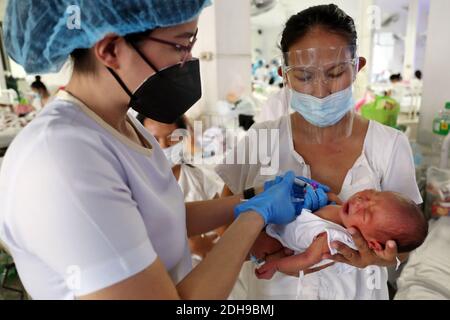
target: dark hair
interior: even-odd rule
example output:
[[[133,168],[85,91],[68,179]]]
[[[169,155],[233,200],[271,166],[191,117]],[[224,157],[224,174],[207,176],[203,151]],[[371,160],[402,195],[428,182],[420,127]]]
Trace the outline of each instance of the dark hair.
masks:
[[[390,81],[402,81],[403,78],[402,77],[401,73],[397,73],[399,74],[394,74],[390,76]]]
[[[71,57],[73,62],[73,67],[74,71],[76,71],[80,73],[89,74],[93,74],[95,71],[95,60],[90,49],[76,49],[71,53]]]
[[[415,77],[420,80],[422,79],[422,75],[423,76],[421,71],[419,70],[418,69],[415,73]]]
[[[177,128],[178,129],[183,129],[188,130],[189,125],[188,122],[188,121],[185,115],[184,115],[180,117],[173,123]],[[146,116],[142,114],[138,114],[136,117],[137,120],[143,125],[144,125],[144,121],[148,118]]]
[[[90,49],[80,48],[81,49],[76,49],[71,53],[71,57],[74,65],[74,70],[78,72],[87,74],[91,73],[91,74],[95,73],[96,64],[95,63],[95,59]],[[123,37],[128,42],[138,42],[145,39],[149,35],[154,31],[152,30],[142,32],[129,34]]]
[[[387,222],[379,232],[379,236],[385,239],[394,240],[397,245],[397,249],[399,253],[405,253],[410,252],[422,245],[426,238],[428,233],[428,224],[420,208],[412,201],[396,193],[391,193],[396,202],[396,213],[386,213],[389,215]]]
[[[286,23],[282,36],[280,47],[283,53],[288,52],[291,46],[315,27],[321,27],[332,33],[339,34],[347,39],[349,46],[357,46],[357,33],[355,23],[353,19],[337,6],[333,4],[328,5],[321,5],[311,7],[292,16]]]
[[[37,75],[35,78],[35,81],[31,84],[31,88],[39,91],[44,93],[45,95],[49,95],[49,93],[46,86],[45,85],[41,80],[41,76]]]

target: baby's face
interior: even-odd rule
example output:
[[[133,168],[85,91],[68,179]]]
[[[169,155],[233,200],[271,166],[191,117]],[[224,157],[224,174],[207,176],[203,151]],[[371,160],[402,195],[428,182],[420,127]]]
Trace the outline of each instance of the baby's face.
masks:
[[[363,237],[368,241],[373,240],[377,240],[375,237],[376,231],[382,228],[387,212],[392,212],[392,202],[388,193],[384,192],[379,192],[372,190],[366,190],[356,194],[347,201],[342,207],[339,213],[343,223],[346,228],[355,227],[361,232]]]

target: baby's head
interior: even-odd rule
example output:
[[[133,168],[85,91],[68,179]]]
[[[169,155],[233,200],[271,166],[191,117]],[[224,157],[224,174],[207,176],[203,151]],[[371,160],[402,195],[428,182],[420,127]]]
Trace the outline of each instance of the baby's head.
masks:
[[[418,206],[412,201],[397,193],[391,192],[380,192],[372,190],[366,190],[356,194],[347,201],[341,208],[340,215],[344,226],[348,228],[353,227],[357,228],[368,243],[371,249],[378,250],[383,250],[387,241],[392,240],[396,241],[399,253],[409,252],[420,246],[424,241],[428,232],[428,224]]]

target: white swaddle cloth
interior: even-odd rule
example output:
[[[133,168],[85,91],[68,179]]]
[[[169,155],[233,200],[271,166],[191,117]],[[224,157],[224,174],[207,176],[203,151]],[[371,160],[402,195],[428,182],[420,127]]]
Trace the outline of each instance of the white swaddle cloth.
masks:
[[[329,249],[331,254],[334,255],[338,253],[337,250],[331,247],[331,243],[334,241],[338,241],[345,244],[351,248],[357,250],[356,246],[347,230],[343,227],[330,221],[325,220],[314,214],[311,211],[304,209],[294,222],[287,225],[269,225],[266,230],[268,235],[278,240],[283,246],[295,251],[295,255],[304,252],[319,235],[325,232],[327,233],[327,240]],[[336,263],[334,267],[338,273],[349,272],[354,267],[341,263]],[[330,260],[324,260],[312,267],[318,267],[334,262]]]
[[[388,300],[387,279],[387,272],[385,268],[374,266],[370,266],[364,269],[359,269],[349,265],[341,263],[335,263],[334,265],[320,271],[304,276],[301,275],[298,281],[295,297],[302,300],[309,299],[315,300],[319,299],[356,300]],[[339,253],[329,245],[334,241],[339,241],[354,249],[358,249],[353,241],[351,236],[345,228],[332,222],[323,219],[308,210],[303,210],[300,216],[293,222],[287,225],[268,225],[266,231],[268,235],[277,239],[286,247],[294,250],[296,254],[304,252],[319,235],[325,232],[327,233],[328,246],[332,255]],[[272,280],[270,287],[277,286],[273,281],[282,281],[279,275]],[[329,260],[324,260],[313,267],[319,266],[333,262]],[[264,292],[265,297],[270,296],[270,292]],[[264,287],[269,288],[266,284]]]

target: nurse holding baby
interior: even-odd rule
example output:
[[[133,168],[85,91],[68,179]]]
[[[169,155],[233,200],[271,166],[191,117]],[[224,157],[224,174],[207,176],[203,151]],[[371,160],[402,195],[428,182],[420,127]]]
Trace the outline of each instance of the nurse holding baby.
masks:
[[[357,50],[357,34],[354,20],[335,5],[320,5],[305,10],[291,17],[286,24],[280,44],[283,66],[279,69],[285,81],[286,115],[278,119],[255,125],[251,130],[258,135],[271,130],[278,130],[279,142],[270,144],[271,163],[278,163],[278,174],[291,170],[297,175],[311,178],[330,187],[332,193],[338,195],[339,201],[346,201],[360,191],[369,190],[397,192],[419,205],[423,202],[415,180],[415,170],[412,153],[407,137],[403,133],[375,122],[365,120],[354,112],[353,85],[358,73],[366,64],[365,58],[359,56]],[[396,266],[398,260],[406,259],[407,255],[398,255],[396,241],[388,241],[384,249],[377,251],[371,250],[358,229],[349,228],[357,250],[340,243],[329,244],[339,253],[323,257],[363,269],[369,266],[379,266],[383,287],[387,278],[386,266]],[[277,273],[271,281],[256,281],[253,264],[247,263],[242,269],[240,277],[231,298],[251,299],[270,298],[291,298],[297,288],[297,281],[293,278]],[[273,178],[264,168],[268,161],[247,162],[243,164],[217,166],[216,171],[226,183],[224,195],[238,194],[249,188],[260,185]],[[280,243],[262,233],[257,242],[260,246],[253,253],[255,257],[260,259],[272,254],[293,254],[281,247]],[[238,158],[242,156],[248,160],[257,157],[248,137],[233,151]],[[239,155],[240,150],[250,150],[247,155]],[[327,267],[316,274],[327,272]]]

